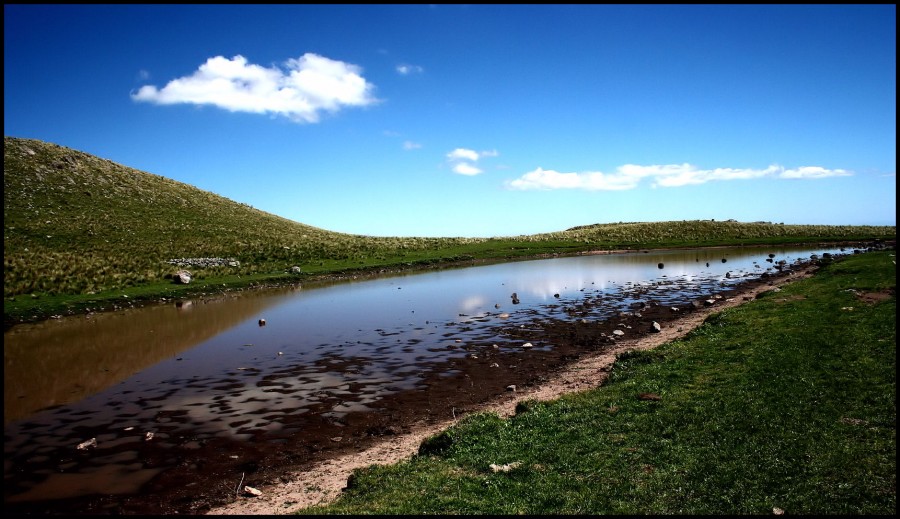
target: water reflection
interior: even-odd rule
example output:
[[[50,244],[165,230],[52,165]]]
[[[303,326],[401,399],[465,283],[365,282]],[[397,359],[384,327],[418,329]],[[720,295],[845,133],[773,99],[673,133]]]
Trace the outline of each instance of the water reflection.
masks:
[[[186,448],[215,437],[257,441],[300,432],[299,415],[337,421],[349,412],[376,410],[380,399],[393,392],[422,387],[424,374],[446,360],[472,354],[480,348],[521,351],[523,342],[508,335],[509,327],[524,328],[538,318],[606,320],[641,300],[674,307],[718,292],[781,267],[808,260],[812,254],[841,253],[833,248],[724,248],[568,257],[516,262],[347,283],[308,290],[275,290],[195,303],[190,307],[171,305],[15,327],[5,334],[5,474],[17,473],[15,489],[6,484],[7,500],[48,499],[93,492],[134,493],[161,468],[148,469],[136,456],[149,432],[159,445]],[[86,435],[95,435],[98,444],[91,456],[76,457],[71,454]],[[553,347],[536,341],[534,350]],[[56,459],[68,460],[61,471]]]
[[[23,418],[41,409],[75,402],[106,389],[137,373],[219,334],[280,301],[278,297],[249,293],[243,297],[175,302],[169,305],[67,318],[14,327],[4,335],[4,423]]]

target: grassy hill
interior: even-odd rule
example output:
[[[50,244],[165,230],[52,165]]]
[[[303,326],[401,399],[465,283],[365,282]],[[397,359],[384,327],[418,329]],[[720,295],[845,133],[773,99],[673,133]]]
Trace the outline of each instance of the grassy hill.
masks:
[[[132,296],[158,296],[189,288],[173,286],[172,275],[180,268],[173,261],[186,258],[220,258],[216,266],[187,265],[194,277],[193,287],[240,287],[264,282],[297,281],[290,268],[300,267],[302,277],[343,272],[412,267],[471,259],[497,259],[598,249],[608,249],[865,240],[895,238],[896,226],[828,226],[702,221],[596,224],[550,233],[511,237],[477,238],[377,237],[338,233],[295,222],[155,174],[148,173],[52,143],[5,136],[4,145],[4,315],[44,314],[82,302]]]

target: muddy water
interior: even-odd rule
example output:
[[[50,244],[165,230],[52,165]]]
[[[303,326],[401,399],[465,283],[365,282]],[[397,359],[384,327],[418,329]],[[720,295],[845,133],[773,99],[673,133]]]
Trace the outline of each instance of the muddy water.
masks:
[[[774,247],[685,250],[567,257],[507,263],[347,283],[314,289],[283,289],[208,300],[180,301],[165,305],[14,327],[4,335],[5,502],[45,502],[94,494],[129,494],[146,491],[153,478],[184,463],[183,453],[220,441],[253,443],[278,442],[304,434],[312,423],[340,424],[349,414],[375,413],[390,395],[412,390],[427,391],[436,374],[445,377],[460,375],[447,367],[451,360],[507,353],[536,356],[555,347],[537,340],[526,347],[527,328],[542,319],[606,321],[645,303],[674,308],[823,255],[846,253],[838,248],[780,248]]]

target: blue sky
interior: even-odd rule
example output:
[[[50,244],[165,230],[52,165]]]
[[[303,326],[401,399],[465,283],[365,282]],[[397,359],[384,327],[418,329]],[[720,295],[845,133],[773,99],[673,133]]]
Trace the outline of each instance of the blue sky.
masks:
[[[896,5],[492,5],[113,5],[6,5],[4,9],[4,135],[50,141],[197,187],[289,219],[333,231],[378,236],[510,236],[554,231],[594,223],[707,219],[815,224],[896,225]]]

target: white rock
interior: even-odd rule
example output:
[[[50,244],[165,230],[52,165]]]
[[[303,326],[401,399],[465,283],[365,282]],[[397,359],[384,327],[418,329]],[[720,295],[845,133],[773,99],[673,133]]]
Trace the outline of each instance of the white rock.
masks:
[[[83,442],[77,445],[77,449],[80,450],[85,450],[89,448],[93,448],[97,447],[97,442],[96,438],[91,438],[91,439]]]

